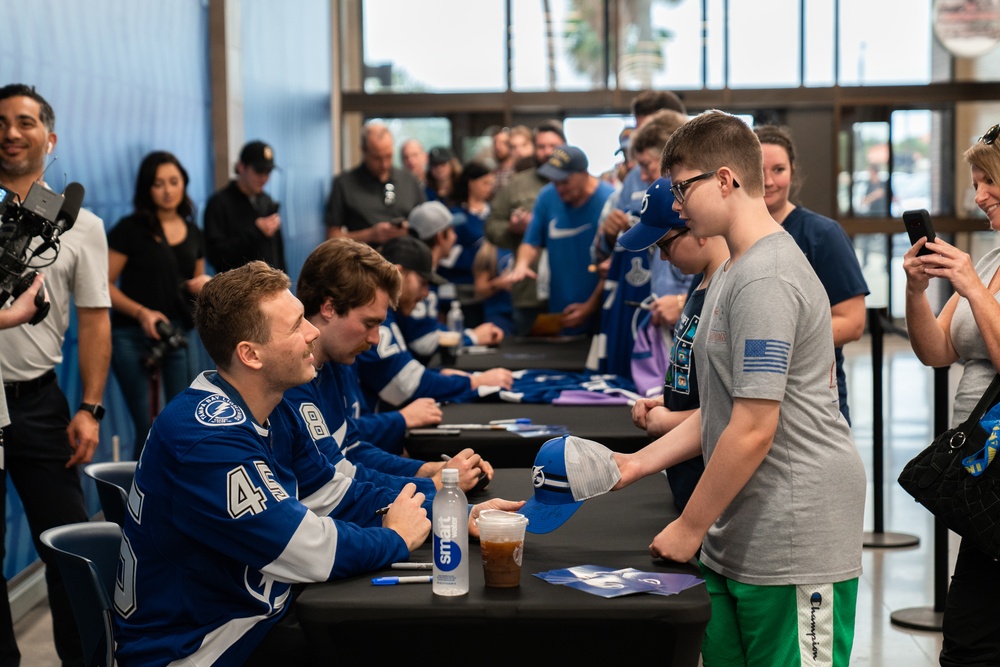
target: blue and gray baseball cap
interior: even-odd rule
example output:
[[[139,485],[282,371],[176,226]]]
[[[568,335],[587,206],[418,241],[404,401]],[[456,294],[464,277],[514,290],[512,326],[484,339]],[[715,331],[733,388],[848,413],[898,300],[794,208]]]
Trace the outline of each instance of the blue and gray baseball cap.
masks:
[[[672,208],[674,198],[670,190],[671,184],[670,180],[663,178],[659,178],[648,188],[644,196],[640,212],[640,218],[638,223],[618,238],[618,243],[628,251],[641,251],[653,245],[670,230],[685,227],[685,223]]]
[[[537,534],[549,533],[565,523],[579,508],[584,500],[606,493],[618,482],[621,476],[611,450],[597,442],[570,435],[566,435],[551,439],[542,446],[536,456],[532,472],[534,494],[518,512],[530,519],[526,531]]]
[[[585,153],[579,147],[565,145],[557,147],[547,161],[537,169],[537,174],[550,181],[559,182],[566,180],[571,174],[586,172],[589,166],[589,162]]]

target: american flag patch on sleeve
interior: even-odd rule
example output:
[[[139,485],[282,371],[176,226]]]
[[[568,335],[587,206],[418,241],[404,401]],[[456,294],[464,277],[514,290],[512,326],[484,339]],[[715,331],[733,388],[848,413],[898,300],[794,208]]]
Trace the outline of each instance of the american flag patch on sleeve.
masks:
[[[788,357],[791,347],[790,343],[781,340],[761,339],[747,339],[745,343],[743,363],[743,372],[764,372],[786,374],[788,369]]]

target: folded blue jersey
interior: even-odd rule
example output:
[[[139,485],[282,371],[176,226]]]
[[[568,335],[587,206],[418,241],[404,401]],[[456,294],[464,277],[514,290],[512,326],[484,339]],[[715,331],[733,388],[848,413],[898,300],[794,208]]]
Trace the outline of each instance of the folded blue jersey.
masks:
[[[632,398],[638,398],[634,385],[629,379],[615,375],[568,372],[544,369],[514,371],[514,383],[510,390],[504,390],[479,400],[489,400],[490,396],[496,396],[499,400],[521,403],[552,403],[565,391],[584,391],[603,394],[626,395]]]

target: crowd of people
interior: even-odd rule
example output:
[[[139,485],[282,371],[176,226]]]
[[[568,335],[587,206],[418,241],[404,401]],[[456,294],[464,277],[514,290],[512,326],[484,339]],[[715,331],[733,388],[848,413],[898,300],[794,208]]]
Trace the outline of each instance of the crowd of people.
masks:
[[[199,227],[185,166],[167,150],[152,151],[139,163],[131,213],[108,228],[85,208],[61,240],[59,258],[0,314],[2,465],[21,496],[36,547],[45,563],[56,648],[64,665],[81,662],[79,639],[61,577],[38,538],[46,528],[87,520],[78,468],[94,456],[107,371],[113,370],[134,427],[135,487],[143,503],[127,517],[115,622],[119,665],[310,659],[308,644],[294,620],[295,586],[370,571],[404,559],[428,537],[430,508],[444,468],[456,468],[466,491],[492,478],[493,466],[470,448],[446,461],[415,461],[405,450],[406,430],[440,424],[442,402],[471,401],[514,384],[511,368],[469,373],[438,364],[445,314],[456,301],[464,314],[463,345],[498,345],[511,335],[592,336],[589,369],[627,378],[645,395],[629,409],[651,444],[635,454],[615,454],[622,486],[665,470],[679,516],[651,540],[651,556],[682,562],[698,557],[713,603],[702,656],[708,664],[793,664],[805,641],[839,665],[850,660],[860,563],[865,474],[851,435],[842,348],[863,335],[867,288],[850,240],[837,222],[795,204],[797,148],[787,127],[755,126],[716,110],[689,119],[682,99],[668,91],[643,91],[632,102],[633,121],[619,136],[620,166],[599,177],[591,173],[591,156],[568,142],[560,121],[489,130],[489,151],[462,162],[450,146],[425,147],[410,137],[399,143],[385,124],[370,123],[362,130],[361,163],[335,176],[325,208],[326,239],[308,255],[294,288],[287,277],[279,204],[264,191],[276,163],[273,147],[259,140],[243,146],[230,183],[209,198]],[[938,239],[928,255],[906,254],[907,317],[917,357],[933,367],[967,360],[954,418],[969,410],[1000,361],[1000,348],[982,323],[997,321],[996,252],[974,268],[967,254]],[[54,110],[32,87],[15,84],[0,88],[0,180],[23,199],[56,142]],[[963,544],[946,614],[943,665],[1000,657],[989,601],[996,562]],[[980,206],[992,216],[1000,203],[994,175],[1000,168],[996,132],[967,151]],[[83,400],[74,413],[54,380],[73,305],[78,323]],[[957,294],[935,317],[924,294],[932,277],[949,279]],[[0,662],[18,655],[8,604],[0,604]],[[470,523],[484,507],[517,510],[520,501],[492,500],[471,508]],[[43,293],[52,310],[38,327],[27,326]],[[820,618],[802,623],[801,600],[825,606]],[[197,368],[194,343],[204,347],[216,370]],[[661,352],[637,354],[639,344]]]

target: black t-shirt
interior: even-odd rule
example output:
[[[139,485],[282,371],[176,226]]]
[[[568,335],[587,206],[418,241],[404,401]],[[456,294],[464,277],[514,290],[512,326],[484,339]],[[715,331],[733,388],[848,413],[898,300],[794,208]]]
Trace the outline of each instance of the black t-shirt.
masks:
[[[334,179],[330,196],[327,201],[324,218],[327,227],[346,227],[350,232],[367,229],[380,222],[406,218],[415,206],[425,201],[425,195],[419,183],[411,172],[393,167],[388,183],[382,183],[362,164]]]
[[[680,319],[675,328],[673,345],[671,350],[669,367],[665,378],[664,395],[664,406],[672,411],[684,411],[699,408],[698,385],[694,362],[693,343],[707,292],[707,288],[691,290]],[[703,276],[699,275],[694,278],[693,284],[697,285]]]
[[[206,256],[216,271],[220,272],[241,266],[253,260],[262,260],[278,270],[286,271],[282,232],[280,228],[273,236],[267,237],[256,225],[256,218],[268,216],[278,211],[275,202],[265,193],[259,194],[252,200],[240,190],[235,181],[231,181],[228,185],[212,195],[206,204],[204,218]]]
[[[205,256],[201,232],[193,222],[186,221],[187,234],[182,242],[174,246],[169,246],[163,241],[156,239],[140,217],[134,215],[121,219],[108,233],[108,248],[127,256],[127,261],[119,279],[119,288],[127,296],[147,308],[159,311],[172,320],[179,320],[190,328],[193,300],[183,283],[193,277],[197,260]],[[112,315],[112,326],[136,326],[137,322],[133,317],[114,311]]]

